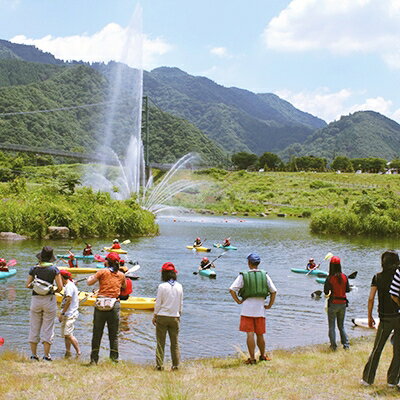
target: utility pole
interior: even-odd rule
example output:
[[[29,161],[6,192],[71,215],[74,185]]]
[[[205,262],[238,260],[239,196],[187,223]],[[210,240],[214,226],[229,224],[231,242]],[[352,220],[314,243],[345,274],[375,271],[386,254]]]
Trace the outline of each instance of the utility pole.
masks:
[[[144,155],[146,179],[148,179],[150,175],[149,151],[149,107],[148,96],[143,96],[143,109],[142,116],[144,113],[145,133],[145,155]]]

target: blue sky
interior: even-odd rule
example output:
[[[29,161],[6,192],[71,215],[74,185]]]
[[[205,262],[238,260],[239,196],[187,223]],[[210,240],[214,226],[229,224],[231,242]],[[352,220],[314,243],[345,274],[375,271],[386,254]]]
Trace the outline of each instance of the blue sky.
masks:
[[[400,0],[250,0],[246,2],[242,0],[143,0],[139,2],[132,0],[0,0],[0,38],[21,43],[32,44],[63,59],[84,59],[88,61],[104,61],[121,56],[120,46],[128,34],[135,8],[139,3],[142,10],[142,28],[136,19],[133,24],[143,33],[143,67],[148,70],[164,65],[177,67],[191,74],[205,76],[225,86],[233,86],[257,92],[273,92],[300,108],[329,122],[356,110],[376,110],[400,123]]]

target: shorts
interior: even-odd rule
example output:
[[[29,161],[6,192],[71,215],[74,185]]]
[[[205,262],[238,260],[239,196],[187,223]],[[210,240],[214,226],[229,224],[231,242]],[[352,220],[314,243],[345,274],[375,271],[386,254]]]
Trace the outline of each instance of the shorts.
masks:
[[[70,336],[72,336],[74,329],[74,324],[76,320],[76,317],[65,317],[64,315],[64,318],[61,324],[61,337]]]
[[[239,330],[243,332],[253,332],[257,334],[265,334],[266,332],[266,322],[265,317],[257,317],[241,316],[240,319],[240,323]]]

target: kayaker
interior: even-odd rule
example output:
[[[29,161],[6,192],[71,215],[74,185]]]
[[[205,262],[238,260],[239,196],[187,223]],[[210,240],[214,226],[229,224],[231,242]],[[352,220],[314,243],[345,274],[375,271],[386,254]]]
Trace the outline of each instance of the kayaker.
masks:
[[[223,247],[227,247],[231,245],[230,238],[225,238],[223,243]]]
[[[342,272],[341,261],[339,257],[334,256],[330,259],[329,274],[324,285],[324,292],[326,296],[329,296],[327,313],[328,317],[329,332],[330,346],[331,350],[336,351],[337,347],[336,340],[335,326],[337,320],[337,324],[340,334],[341,342],[345,350],[349,350],[349,341],[344,326],[345,313],[348,302],[346,295],[350,290],[350,288],[347,276]]]
[[[92,341],[91,346],[90,365],[97,364],[99,359],[99,351],[104,328],[106,323],[108,328],[108,333],[110,345],[110,359],[115,362],[118,362],[119,353],[118,348],[119,317],[120,313],[120,303],[118,298],[122,289],[126,288],[125,278],[124,274],[119,271],[119,255],[111,252],[106,257],[105,268],[98,271],[87,279],[87,284],[92,285],[99,281],[99,288],[95,305]]]
[[[152,323],[156,326],[156,338],[157,342],[156,351],[156,369],[161,371],[163,368],[165,343],[167,331],[170,341],[172,365],[172,370],[177,370],[179,366],[180,356],[178,338],[180,323],[180,317],[182,313],[183,301],[183,289],[181,284],[177,280],[177,270],[172,262],[167,262],[162,265],[161,274],[161,279],[163,282],[158,287]]]
[[[83,256],[86,256],[93,255],[92,249],[92,245],[87,243],[86,242],[86,246],[83,250]]]
[[[307,270],[313,270],[317,268],[317,266],[314,260],[314,258],[310,258],[308,263],[306,267]]]
[[[259,361],[269,361],[270,357],[265,353],[265,343],[264,336],[266,329],[265,310],[271,308],[275,301],[277,291],[269,275],[263,270],[257,269],[261,261],[259,254],[254,253],[250,253],[247,258],[249,271],[241,272],[229,288],[230,294],[237,304],[242,304],[239,330],[247,333],[247,345],[250,357],[244,363],[249,365],[256,364],[255,354],[256,342],[260,352]],[[270,297],[268,304],[265,304],[265,298]]]
[[[62,281],[64,287],[63,296],[59,318],[59,322],[61,322],[61,337],[63,337],[65,341],[65,347],[66,351],[64,357],[69,359],[71,356],[71,345],[75,348],[77,358],[81,354],[78,341],[73,334],[74,330],[74,324],[79,314],[78,308],[79,306],[78,290],[74,282],[73,283],[71,272],[64,270],[60,270]]]
[[[215,268],[215,265],[209,261],[208,257],[203,257],[200,263],[199,270],[203,270],[213,268]]]
[[[38,264],[30,268],[28,278],[26,284],[27,288],[33,289],[30,308],[30,325],[29,340],[31,351],[31,360],[40,361],[37,352],[37,344],[42,341],[44,348],[44,353],[43,360],[48,361],[52,361],[50,353],[51,345],[53,341],[55,320],[57,316],[57,304],[54,292],[61,292],[63,286],[61,277],[58,268],[52,264],[57,259],[54,255],[53,248],[49,246],[45,246],[36,256],[39,261]],[[53,284],[55,281],[57,287],[54,291]]]
[[[393,338],[393,354],[391,363],[387,373],[387,383],[389,387],[395,388],[399,382],[400,370],[400,319],[399,306],[392,300],[389,290],[396,270],[399,266],[400,262],[398,253],[393,250],[387,250],[381,256],[382,271],[374,275],[372,279],[370,292],[368,302],[368,326],[372,328],[375,327],[375,321],[372,315],[375,296],[378,292],[378,313],[380,320],[377,330],[376,337],[372,351],[364,368],[361,384],[365,386],[372,385],[374,381],[376,372],[383,349],[392,331],[394,331]]]
[[[194,242],[193,245],[193,247],[200,247],[202,244],[201,238],[199,237],[197,237]]]
[[[7,262],[4,258],[0,258],[0,271],[5,272],[9,272],[9,269],[7,265]]]
[[[63,259],[61,259],[64,263],[68,264],[68,267],[71,268],[78,268],[78,261],[75,257],[74,252],[73,254],[70,250],[69,252],[69,256],[67,261]]]
[[[125,280],[126,286],[123,290],[122,288],[119,297],[120,300],[126,300],[130,297],[129,296],[133,291],[132,283],[131,279],[130,279],[125,276]],[[124,265],[125,263],[126,262],[122,259],[120,259],[119,264],[120,262],[120,266],[119,270],[125,275],[128,271],[128,268]]]
[[[113,242],[112,247],[111,245],[111,249],[121,249],[121,247],[119,243],[119,240],[118,239],[114,239]]]

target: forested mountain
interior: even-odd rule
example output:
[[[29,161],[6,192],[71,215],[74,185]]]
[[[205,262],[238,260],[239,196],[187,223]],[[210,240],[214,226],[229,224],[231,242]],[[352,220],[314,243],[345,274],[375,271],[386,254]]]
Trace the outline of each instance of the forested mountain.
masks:
[[[88,66],[80,65],[60,66],[26,62],[13,58],[0,61],[0,113],[45,110],[104,102],[107,98],[107,77]],[[99,141],[100,136],[104,134],[105,118],[109,105],[42,113],[9,115],[0,117],[0,143],[18,144],[74,151],[93,151]],[[150,124],[149,153],[151,162],[171,163],[190,151],[197,152],[203,156],[205,162],[212,165],[218,165],[227,161],[226,154],[197,128],[188,122],[158,110],[153,106],[150,111]],[[114,140],[111,146],[117,153],[124,154],[131,133],[132,117],[129,107],[129,103],[120,98],[122,105],[113,127],[114,133]],[[99,157],[106,157],[106,154],[99,154]]]
[[[350,158],[357,158],[378,157],[390,160],[396,158],[400,158],[400,125],[394,121],[376,112],[370,111],[360,111],[350,115],[341,117],[340,120],[330,123],[327,127],[315,131],[302,145],[298,144],[291,145],[281,153],[283,159],[288,159],[292,156],[312,155],[320,157],[324,157],[330,160],[337,156],[346,156]]]
[[[230,152],[248,151],[260,154],[266,151],[278,151],[295,142],[302,142],[316,129],[327,125],[324,121],[296,109],[287,102],[272,94],[256,94],[246,90],[235,88],[227,88],[219,85],[207,78],[192,76],[176,68],[160,67],[144,74],[144,92],[164,110],[189,120],[209,136]]]

